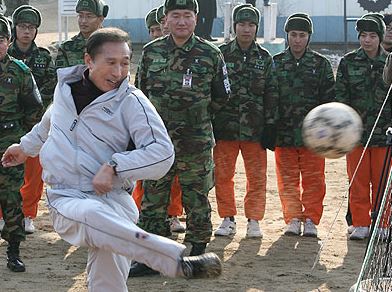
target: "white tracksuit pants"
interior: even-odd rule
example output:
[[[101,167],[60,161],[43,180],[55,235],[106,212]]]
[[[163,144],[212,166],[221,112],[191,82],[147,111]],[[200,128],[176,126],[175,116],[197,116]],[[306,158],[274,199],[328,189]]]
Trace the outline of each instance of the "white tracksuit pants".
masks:
[[[47,193],[47,203],[53,223],[54,228],[61,238],[73,245],[88,247],[87,278],[89,292],[107,292],[128,291],[126,284],[132,259],[146,264],[166,276],[173,277],[183,275],[179,263],[180,257],[185,249],[185,246],[167,238],[148,233],[136,226],[138,218],[138,210],[131,196],[126,191],[114,191],[103,196],[99,196],[93,193],[84,193],[74,189],[60,189],[48,188]]]

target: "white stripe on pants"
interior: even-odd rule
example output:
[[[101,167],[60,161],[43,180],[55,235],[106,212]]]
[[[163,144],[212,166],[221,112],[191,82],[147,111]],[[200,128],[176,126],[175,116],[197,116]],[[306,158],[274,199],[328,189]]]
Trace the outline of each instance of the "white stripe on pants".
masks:
[[[185,249],[185,246],[167,238],[148,233],[136,226],[138,215],[137,207],[129,194],[124,191],[114,191],[103,196],[99,196],[92,193],[85,193],[72,189],[47,189],[47,201],[54,228],[61,238],[74,245],[89,247],[87,268],[88,276],[88,285],[89,291],[127,291],[126,283],[130,266],[130,259],[144,263],[166,276],[173,277],[182,275],[179,264],[179,259]]]

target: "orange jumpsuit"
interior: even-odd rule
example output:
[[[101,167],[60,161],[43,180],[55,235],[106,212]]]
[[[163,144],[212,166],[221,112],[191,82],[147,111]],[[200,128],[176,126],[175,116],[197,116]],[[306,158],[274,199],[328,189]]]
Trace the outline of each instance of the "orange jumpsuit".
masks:
[[[371,219],[370,214],[374,206],[382,172],[387,147],[368,147],[362,160],[350,189],[349,200],[353,223],[353,226],[369,226],[371,223]],[[356,168],[364,148],[362,146],[358,146],[351,151],[346,157],[347,163],[347,171],[350,181],[351,181]],[[371,191],[371,197],[370,194],[370,189]]]
[[[262,220],[265,212],[266,196],[266,180],[267,158],[266,151],[262,148],[258,142],[242,141],[230,141],[218,140],[216,145],[213,150],[215,167],[216,196],[217,200],[218,213],[221,218],[234,216],[237,214],[234,187],[234,182],[235,168],[238,155],[240,150],[243,158],[246,175],[246,194],[244,198],[244,209],[246,218],[256,220]]]
[[[276,170],[278,185],[278,189],[282,205],[284,220],[287,225],[294,217],[303,221],[309,217],[315,225],[319,224],[323,210],[323,200],[325,196],[326,190],[324,170],[325,168],[325,159],[315,154],[304,147],[276,147],[275,152]]]
[[[171,216],[180,216],[183,214],[182,199],[182,194],[181,187],[179,181],[178,176],[176,176],[172,184],[171,189],[170,203],[168,209],[168,215]],[[144,191],[142,185],[142,181],[137,181],[134,189],[132,193],[132,196],[139,210],[141,209],[141,204],[144,193]]]

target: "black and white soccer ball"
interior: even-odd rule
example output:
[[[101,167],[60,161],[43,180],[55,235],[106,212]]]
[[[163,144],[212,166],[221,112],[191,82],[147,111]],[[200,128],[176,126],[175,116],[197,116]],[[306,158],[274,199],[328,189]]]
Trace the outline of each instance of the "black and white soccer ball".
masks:
[[[361,118],[355,110],[349,106],[338,102],[332,102],[317,106],[308,113],[303,121],[302,130],[302,135],[305,146],[317,154],[326,158],[336,159],[343,156],[352,150],[355,146],[359,144],[363,131]]]

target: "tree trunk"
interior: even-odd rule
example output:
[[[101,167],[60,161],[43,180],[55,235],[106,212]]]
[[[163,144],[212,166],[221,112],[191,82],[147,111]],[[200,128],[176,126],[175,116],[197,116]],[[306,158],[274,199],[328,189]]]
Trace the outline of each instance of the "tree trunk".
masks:
[[[5,16],[11,16],[15,9],[20,6],[23,5],[27,5],[29,4],[29,0],[4,0],[4,4],[6,5],[6,9]]]

